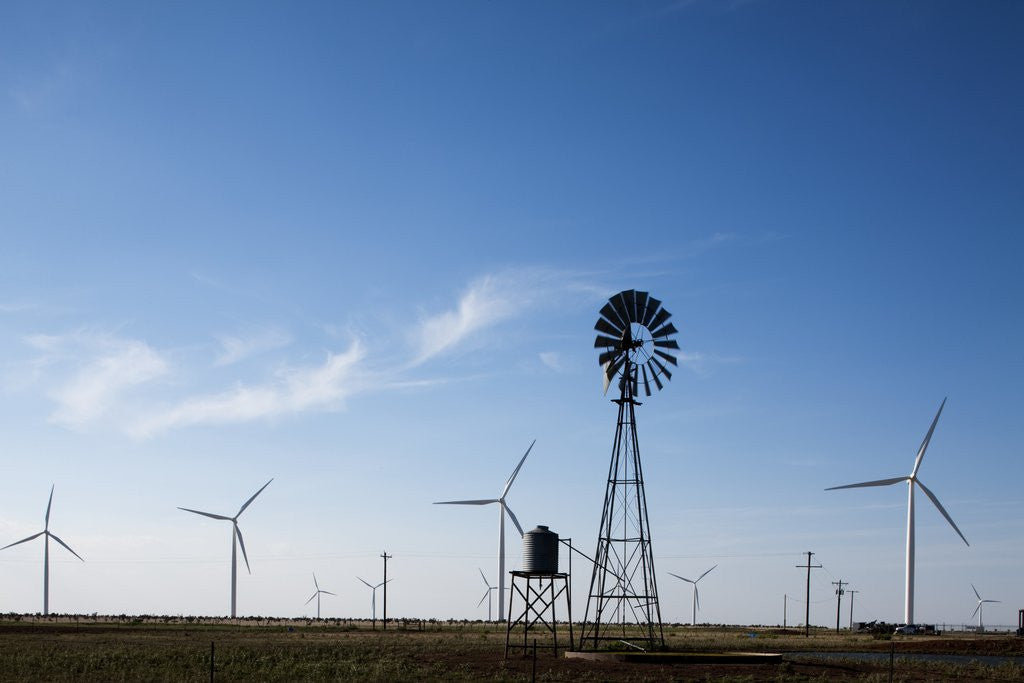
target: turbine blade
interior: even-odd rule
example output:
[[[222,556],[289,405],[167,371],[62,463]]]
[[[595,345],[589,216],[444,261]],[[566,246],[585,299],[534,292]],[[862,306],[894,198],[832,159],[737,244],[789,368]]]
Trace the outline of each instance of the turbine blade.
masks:
[[[80,556],[64,542],[58,537],[51,532],[45,532],[52,538],[76,557],[84,562],[84,559]]]
[[[600,310],[600,314],[622,330],[625,330],[628,326],[628,322],[624,322],[609,301]]]
[[[273,480],[273,477],[267,482],[243,504],[236,515],[236,518],[242,514],[242,513],[253,501]]]
[[[490,590],[488,589],[485,593],[484,595],[478,603],[477,607],[480,607],[483,603],[490,595]]]
[[[594,329],[611,337],[621,339],[622,333],[622,329],[603,318],[599,318]]]
[[[234,522],[234,529],[246,566],[248,573],[251,574],[251,570],[248,561],[243,538],[239,526],[238,528],[237,522]]]
[[[319,592],[315,592],[304,604],[305,605],[309,604],[313,599],[317,597],[318,593]]]
[[[613,350],[604,352],[599,355],[599,364],[604,366],[614,360],[614,359],[623,352],[620,350]]]
[[[716,563],[716,565],[704,572],[701,576],[696,579],[695,583],[700,580],[705,576],[715,569],[718,565]]]
[[[644,319],[640,322],[649,329],[651,329],[651,322],[655,316],[657,314],[662,302],[654,297],[649,297],[646,309],[644,313]]]
[[[911,477],[916,477],[926,450],[929,444],[947,398],[944,398],[932,423],[927,433],[922,442],[916,457]]]
[[[201,511],[193,509],[178,507],[178,509],[209,517],[215,519],[229,521],[233,520],[229,517]]]
[[[982,603],[999,603],[1002,601],[996,600],[984,599],[986,600],[981,600]]]
[[[626,330],[631,322],[631,317],[624,299],[625,292],[621,292],[610,298],[609,302],[613,306],[619,317],[624,323],[623,328]]]
[[[449,501],[436,502],[433,504],[467,505],[483,505],[501,502],[499,499],[485,499],[483,500],[471,500]]]
[[[974,611],[972,613],[972,618],[977,614],[981,607],[981,606],[980,602],[976,607]]]
[[[395,580],[396,579],[392,578],[380,583],[377,587],[380,587]]]
[[[668,324],[655,331],[651,333],[653,338],[663,337],[668,335],[677,333],[679,331],[675,328],[673,323],[668,323]]]
[[[319,591],[319,588],[317,580],[314,571],[313,576],[314,584],[317,591]]]
[[[336,596],[336,594],[332,592],[324,590],[322,590],[318,592],[322,593],[320,594],[325,594],[329,595]]]
[[[950,516],[933,493],[918,479],[914,480],[921,488],[938,509],[968,547],[969,543]]]
[[[670,572],[667,572],[672,576],[692,584],[694,581]]]
[[[20,544],[33,540],[47,532],[45,530],[33,535],[18,541],[12,543],[7,545],[0,549],[1,550]]]
[[[678,350],[680,348],[677,341],[673,340],[665,340],[655,339],[652,344],[656,347],[663,348],[674,349]]]
[[[502,499],[506,496],[513,483],[536,442],[535,438],[524,454],[510,477],[507,481],[500,497]]]
[[[862,487],[885,486],[905,481],[906,481],[910,478],[906,476],[865,482],[826,488],[825,490],[836,490]]]
[[[972,583],[971,585],[974,592],[978,600],[980,601],[982,600],[979,593],[978,592]]]
[[[642,291],[637,291],[635,294],[635,301],[636,315],[635,320],[638,322],[642,322],[646,315],[646,310],[650,293]]]
[[[694,582],[694,594],[696,605],[698,611],[700,610],[699,591],[697,587],[696,582]]]
[[[515,526],[519,532],[521,537],[524,535],[524,531],[515,515],[512,511],[507,505],[508,504],[503,504],[504,511],[508,514],[512,521]]]
[[[45,516],[45,520],[44,529],[48,530],[48,527],[51,509],[52,503],[52,499],[55,485],[52,484]]]
[[[481,576],[484,581],[486,586],[490,589],[490,585],[488,579],[487,581],[486,577],[482,571],[482,569],[478,568],[478,570]]]
[[[679,365],[677,359],[673,356],[655,348],[654,353],[658,356],[675,366]]]
[[[373,589],[376,587],[372,585],[368,583],[368,582],[357,576],[356,578],[365,585],[370,588]]]
[[[663,389],[663,385],[658,376],[657,372],[651,364],[653,359],[649,359],[646,364],[651,373],[651,377],[653,380],[659,391]]]
[[[672,316],[666,309],[661,309],[646,326],[650,331],[658,328]],[[652,333],[652,337],[660,336]]]

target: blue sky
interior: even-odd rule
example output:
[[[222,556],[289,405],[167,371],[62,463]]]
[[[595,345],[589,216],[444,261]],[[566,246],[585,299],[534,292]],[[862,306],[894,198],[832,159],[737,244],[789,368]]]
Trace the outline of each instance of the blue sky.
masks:
[[[970,583],[1002,604],[986,608],[986,622],[1010,624],[1022,601],[1022,425],[1021,142],[1024,9],[1019,4],[722,2],[674,3],[431,3],[7,4],[0,12],[0,501],[0,539],[16,540],[39,530],[50,484],[56,484],[52,528],[88,562],[55,553],[50,604],[55,611],[221,614],[228,612],[229,528],[177,511],[178,505],[230,514],[270,476],[276,479],[241,519],[254,572],[239,579],[240,613],[307,615],[312,571],[339,597],[322,602],[325,616],[368,614],[370,593],[353,576],[379,576],[381,550],[394,554],[389,602],[398,616],[481,617],[479,567],[495,578],[497,510],[431,506],[431,501],[495,496],[531,439],[538,441],[508,499],[523,525],[545,524],[592,552],[614,426],[614,407],[603,395],[591,328],[607,296],[625,288],[649,289],[674,314],[683,365],[665,391],[643,404],[638,414],[663,612],[668,621],[689,618],[689,591],[666,572],[689,576],[720,564],[702,583],[702,617],[714,622],[777,623],[784,594],[802,595],[801,552],[813,549],[824,566],[812,585],[813,623],[834,619],[831,581],[841,577],[858,590],[855,616],[896,620],[902,615],[904,489],[823,492],[827,486],[905,474],[941,398],[950,397],[920,473],[973,544],[967,548],[919,496],[917,615],[921,621],[964,622],[975,607]],[[27,544],[1,552],[2,611],[38,611],[41,547]],[[577,597],[590,576],[574,562]]]

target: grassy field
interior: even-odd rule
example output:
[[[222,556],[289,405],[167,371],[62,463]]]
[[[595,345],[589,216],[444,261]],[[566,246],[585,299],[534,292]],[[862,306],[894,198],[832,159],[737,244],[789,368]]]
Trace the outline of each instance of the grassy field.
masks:
[[[209,680],[211,642],[215,648],[215,678],[219,681],[249,680],[274,681],[317,680],[422,681],[436,680],[553,681],[837,681],[889,681],[889,664],[854,661],[839,654],[826,660],[810,660],[789,654],[780,665],[694,665],[630,664],[568,660],[543,653],[536,659],[519,656],[503,657],[505,636],[501,626],[474,623],[414,622],[387,631],[371,630],[369,622],[245,621],[238,624],[159,619],[36,619],[24,617],[0,621],[0,680],[67,681]],[[1003,635],[957,635],[896,637],[892,641],[864,635],[820,631],[805,639],[801,633],[776,629],[667,627],[668,647],[679,651],[837,652],[896,651],[894,681],[984,680],[1024,680],[1021,666],[909,662],[898,657],[902,654],[916,653],[1024,656],[1024,639]]]

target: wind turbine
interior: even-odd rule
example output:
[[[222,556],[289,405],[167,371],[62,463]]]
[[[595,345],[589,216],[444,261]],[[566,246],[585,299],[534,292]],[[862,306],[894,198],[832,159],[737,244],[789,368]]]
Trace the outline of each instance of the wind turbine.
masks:
[[[372,619],[375,627],[376,616],[375,609],[376,602],[375,599],[377,589],[394,580],[395,579],[389,579],[386,581],[373,585],[372,585],[358,576],[356,578],[372,590]]]
[[[505,499],[517,475],[536,441],[535,439],[530,445],[506,483],[499,498],[495,499],[468,500],[436,502],[435,504],[458,505],[484,505],[496,503],[499,505],[499,543],[498,566],[498,621],[504,621],[505,615],[504,607],[505,593],[505,514],[507,513],[522,538],[524,532],[514,513],[506,504]]]
[[[306,602],[307,606],[315,597],[317,601],[317,620],[320,620],[320,595],[325,594],[335,596],[337,595],[332,592],[319,589],[316,577],[314,571],[313,578],[316,591]]]
[[[988,603],[997,603],[1002,602],[997,600],[982,599],[976,588],[971,584],[978,602],[976,608],[972,614],[972,618],[976,613],[978,617],[978,628],[980,631],[984,631],[983,624],[983,604]]]
[[[914,581],[915,559],[915,511],[914,502],[915,484],[919,486],[964,542],[969,546],[967,540],[932,491],[926,487],[917,476],[924,456],[946,401],[944,398],[936,415],[918,450],[912,471],[908,476],[866,482],[827,488],[833,490],[863,487],[886,486],[906,481],[908,485],[908,503],[906,549],[905,612],[905,624],[910,625],[914,624]]]
[[[492,602],[491,598],[493,591],[497,590],[497,588],[490,585],[481,569],[478,569],[487,589],[482,599],[478,603],[478,608],[486,599],[488,602],[488,622],[492,621],[492,611],[491,613]]]
[[[669,572],[669,574],[693,585],[693,596],[692,621],[692,625],[696,625],[696,615],[699,608],[699,594],[697,585],[699,581],[717,567],[718,564],[707,570],[696,579],[692,580]]]
[[[44,530],[26,538],[7,545],[0,549],[1,550],[23,543],[33,540],[40,536],[44,536],[44,569],[43,592],[43,615],[48,617],[49,583],[49,540],[52,538],[76,557],[84,562],[84,559],[80,556],[56,535],[49,531],[49,521],[53,497],[54,485],[52,485],[45,516]]]
[[[273,480],[273,478],[265,484],[244,503],[234,517],[230,517],[182,507],[177,508],[179,509],[219,520],[230,521],[232,525],[231,585],[231,618],[236,618],[237,553],[237,549],[240,545],[247,571],[251,574],[243,539],[238,523],[238,518],[253,501]]]

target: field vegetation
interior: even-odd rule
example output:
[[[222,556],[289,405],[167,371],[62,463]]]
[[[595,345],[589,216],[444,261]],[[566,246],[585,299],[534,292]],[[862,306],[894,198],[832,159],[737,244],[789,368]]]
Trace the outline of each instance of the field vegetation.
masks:
[[[969,634],[883,637],[816,630],[806,639],[801,631],[768,628],[666,626],[666,639],[670,650],[695,652],[738,651],[786,653],[781,663],[768,665],[678,664],[637,664],[567,660],[542,651],[535,660],[529,655],[504,657],[504,625],[475,622],[408,620],[390,623],[386,632],[366,621],[341,620],[213,619],[179,617],[0,616],[0,680],[39,681],[132,681],[147,680],[210,681],[211,643],[214,651],[215,681],[299,681],[342,680],[379,681],[485,680],[500,681],[889,681],[889,662],[853,659],[847,653],[894,652],[893,681],[987,680],[1024,681],[1024,669],[1018,663],[938,662],[912,661],[904,657],[915,653],[1024,657],[1024,639],[1004,634]],[[808,652],[834,653],[824,658],[798,654]]]

